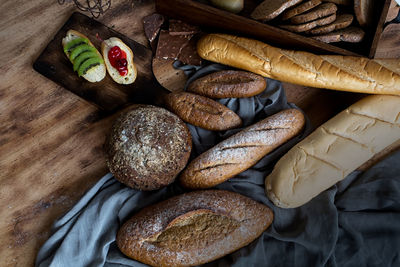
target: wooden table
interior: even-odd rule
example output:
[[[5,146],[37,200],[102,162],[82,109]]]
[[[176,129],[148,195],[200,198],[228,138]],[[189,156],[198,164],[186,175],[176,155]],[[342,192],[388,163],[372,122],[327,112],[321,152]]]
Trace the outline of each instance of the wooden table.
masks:
[[[0,21],[1,32],[0,37],[0,82],[0,219],[0,266],[31,266],[34,262],[38,249],[49,236],[53,221],[68,210],[97,180],[107,173],[102,146],[114,116],[104,118],[100,114],[98,108],[47,79],[33,70],[32,64],[47,44],[67,19],[76,9],[71,0],[61,6],[54,0],[20,1],[3,0],[0,6],[2,13]],[[353,94],[326,90],[307,88],[285,84],[289,101],[294,102],[304,109],[316,127],[354,101],[358,96]],[[154,1],[144,1],[112,0],[112,8],[99,18],[100,21],[144,45],[148,46],[143,32],[141,19],[146,15],[154,12]]]

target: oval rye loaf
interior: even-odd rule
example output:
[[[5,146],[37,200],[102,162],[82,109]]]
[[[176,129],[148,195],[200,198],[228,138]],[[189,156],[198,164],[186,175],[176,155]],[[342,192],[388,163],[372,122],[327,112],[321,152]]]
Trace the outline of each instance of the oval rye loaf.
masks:
[[[186,92],[179,92],[177,93],[171,93],[165,96],[165,103],[168,109],[177,115],[184,121],[196,126],[209,130],[217,131],[226,130],[239,127],[242,123],[241,118],[234,112],[225,106],[209,98],[202,96]]]
[[[250,243],[263,233],[273,221],[273,213],[268,207],[251,199],[237,193],[221,190],[204,190],[182,194],[145,208],[136,214],[119,229],[117,236],[117,244],[119,248],[126,256],[152,266],[192,266],[209,262],[232,252]]]
[[[187,90],[194,93],[208,97],[215,98],[239,98],[255,96],[265,90],[267,83],[265,79],[261,76],[250,72],[231,70],[224,71],[219,71],[204,76],[190,83]]]

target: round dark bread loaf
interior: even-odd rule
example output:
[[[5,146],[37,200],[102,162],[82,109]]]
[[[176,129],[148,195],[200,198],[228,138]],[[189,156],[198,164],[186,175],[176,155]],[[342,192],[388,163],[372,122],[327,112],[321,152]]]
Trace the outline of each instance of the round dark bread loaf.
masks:
[[[192,145],[190,132],[184,122],[179,119],[176,115],[162,108],[148,105],[135,105],[121,113],[121,114],[113,124],[111,132],[106,142],[105,147],[107,155],[107,163],[110,170],[116,179],[130,187],[140,190],[155,190],[172,183],[177,175],[185,166],[189,158]]]
[[[122,252],[129,257],[152,266],[193,266],[212,261],[247,245],[261,235],[273,221],[273,212],[266,206],[240,194],[222,190],[204,190],[191,192],[176,196],[143,209],[127,221],[119,230],[117,236],[117,245]]]

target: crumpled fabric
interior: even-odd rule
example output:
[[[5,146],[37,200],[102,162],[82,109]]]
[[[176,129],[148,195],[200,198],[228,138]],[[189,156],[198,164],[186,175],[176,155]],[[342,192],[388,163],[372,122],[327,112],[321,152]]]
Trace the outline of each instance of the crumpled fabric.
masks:
[[[309,134],[311,128],[307,119],[305,131],[265,157],[254,166],[233,178],[217,186],[217,188],[236,192],[249,197],[270,207],[274,213],[274,223],[255,241],[233,253],[203,266],[294,266],[400,266],[400,151],[391,155],[364,173],[356,171],[303,206],[293,209],[282,209],[275,206],[266,196],[264,190],[264,179],[271,171],[277,160],[295,144]],[[98,181],[80,200],[72,209],[54,223],[52,230],[52,234],[38,252],[35,266],[41,267],[48,266],[108,266],[147,266],[123,255],[116,246],[115,238],[119,227],[134,214],[145,207],[186,191],[176,182],[162,189],[149,192],[143,192],[131,189],[117,181],[111,174],[107,174]],[[286,108],[295,107],[287,102],[281,83],[267,78],[268,88],[258,96],[244,99],[222,99],[218,101],[235,111],[243,120],[246,126]],[[193,147],[192,158],[238,131],[211,132],[188,124],[193,138]],[[212,65],[202,69],[187,69],[192,79],[226,67],[218,65]]]

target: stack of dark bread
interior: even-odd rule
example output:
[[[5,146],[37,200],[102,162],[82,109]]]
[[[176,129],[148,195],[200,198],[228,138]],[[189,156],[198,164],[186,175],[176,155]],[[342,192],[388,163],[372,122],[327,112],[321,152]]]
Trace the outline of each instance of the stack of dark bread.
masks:
[[[265,0],[257,6],[251,14],[251,18],[265,22],[271,22],[282,28],[292,32],[303,34],[320,41],[328,43],[339,42],[346,42],[357,43],[362,41],[366,30],[373,20],[373,1],[365,0],[284,0],[277,1],[272,0]],[[356,20],[353,19],[355,14]]]

